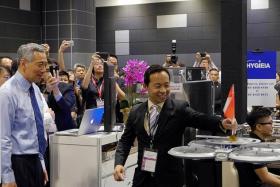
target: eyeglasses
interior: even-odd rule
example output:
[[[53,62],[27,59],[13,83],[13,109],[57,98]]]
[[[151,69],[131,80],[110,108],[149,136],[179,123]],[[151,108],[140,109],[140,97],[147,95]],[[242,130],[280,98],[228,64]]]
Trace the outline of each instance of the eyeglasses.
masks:
[[[259,122],[256,124],[267,125],[272,125],[274,123],[272,122]]]

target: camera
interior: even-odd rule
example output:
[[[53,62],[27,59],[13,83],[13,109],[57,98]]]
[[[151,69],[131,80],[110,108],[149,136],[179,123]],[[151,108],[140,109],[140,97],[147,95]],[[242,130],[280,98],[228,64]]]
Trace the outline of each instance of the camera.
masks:
[[[176,40],[172,40],[171,46],[172,50],[171,61],[173,64],[176,64],[178,60],[178,56],[176,56]]]
[[[59,71],[59,66],[57,65],[50,65],[49,70],[52,76],[55,76],[56,75],[56,71]]]
[[[176,40],[172,40],[172,44],[171,42],[172,46],[171,44],[172,50],[172,54],[175,54],[176,52]]]
[[[206,57],[206,53],[205,52],[201,52],[200,55],[202,58],[205,57]]]

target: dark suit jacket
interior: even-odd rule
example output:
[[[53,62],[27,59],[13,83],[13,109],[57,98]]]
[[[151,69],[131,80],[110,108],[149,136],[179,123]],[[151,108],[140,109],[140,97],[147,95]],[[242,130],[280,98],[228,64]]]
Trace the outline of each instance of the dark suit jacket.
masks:
[[[215,114],[220,115],[222,115],[222,101],[221,88],[221,84],[218,82],[214,82],[215,96],[215,111],[214,109]]]
[[[75,104],[76,101],[75,98],[74,92],[73,85],[68,84],[60,82],[58,86],[61,93],[62,94],[62,98],[57,102],[52,94],[49,94],[48,97],[48,106],[54,111],[55,115],[55,121],[57,128],[58,131],[60,131],[75,128],[74,122],[71,116],[71,109]]]
[[[182,137],[185,127],[192,127],[214,131],[221,131],[221,123],[219,119],[215,117],[210,117],[195,111],[190,108],[187,102],[180,101],[171,99],[167,99],[161,111],[158,122],[158,128],[154,140],[154,148],[158,150],[158,158],[154,175],[154,179],[158,187],[178,187],[183,185],[183,169],[182,160],[169,155],[167,153],[171,148],[183,145],[182,144]],[[147,172],[141,171],[141,167],[143,153],[143,149],[149,147],[149,137],[144,127],[144,119],[147,108],[147,102],[134,106],[129,116],[124,133],[119,141],[116,152],[115,161],[115,165],[119,164],[124,165],[129,153],[130,148],[134,141],[135,137],[137,137],[138,143],[138,168],[136,168],[133,181],[133,186],[145,186],[151,175]]]
[[[83,89],[81,86],[83,101],[85,106],[85,110],[86,109],[96,108],[97,106],[97,101],[95,100],[99,99],[99,94],[97,88],[93,83],[94,82],[90,81],[87,89]],[[99,79],[101,80],[96,80],[98,87],[99,90],[100,88],[103,83],[103,78]],[[103,95],[104,84],[102,88],[101,99],[104,99],[104,93]]]

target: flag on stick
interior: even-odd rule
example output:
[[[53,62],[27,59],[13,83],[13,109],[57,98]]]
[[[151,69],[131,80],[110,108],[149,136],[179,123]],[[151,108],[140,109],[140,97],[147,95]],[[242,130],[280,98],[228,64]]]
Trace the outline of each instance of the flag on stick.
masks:
[[[233,84],[230,89],[225,105],[223,109],[224,115],[227,118],[234,119],[235,117],[235,97],[234,84]]]

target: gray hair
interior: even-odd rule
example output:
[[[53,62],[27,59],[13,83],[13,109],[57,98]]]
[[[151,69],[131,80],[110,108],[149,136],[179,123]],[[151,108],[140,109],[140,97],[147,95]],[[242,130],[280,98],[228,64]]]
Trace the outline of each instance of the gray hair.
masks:
[[[34,43],[27,43],[29,44],[24,44],[19,47],[17,52],[18,58],[20,61],[23,58],[29,61],[32,61],[34,53],[35,52],[41,52],[45,53],[45,48],[41,45]]]

